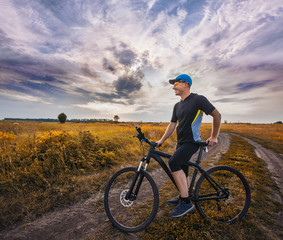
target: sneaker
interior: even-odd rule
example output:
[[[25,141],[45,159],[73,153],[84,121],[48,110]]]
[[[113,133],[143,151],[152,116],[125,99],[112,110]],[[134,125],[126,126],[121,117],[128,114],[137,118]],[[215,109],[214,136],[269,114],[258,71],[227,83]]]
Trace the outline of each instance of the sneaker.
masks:
[[[167,201],[167,205],[178,205],[179,204],[181,200],[181,196],[179,194],[179,197],[175,199],[172,199]]]
[[[195,207],[190,200],[190,203],[187,203],[183,201],[182,201],[170,212],[170,216],[173,217],[180,217],[191,211],[195,209]]]
[[[180,198],[179,196],[178,198],[169,200],[167,202],[168,205],[178,205],[179,204],[181,199]]]

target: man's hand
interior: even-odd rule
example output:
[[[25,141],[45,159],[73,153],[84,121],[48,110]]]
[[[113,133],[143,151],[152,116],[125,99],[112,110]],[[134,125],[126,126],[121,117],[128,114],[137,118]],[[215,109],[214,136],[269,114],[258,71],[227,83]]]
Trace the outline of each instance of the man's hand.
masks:
[[[206,142],[208,145],[209,146],[213,146],[217,144],[218,142],[217,138],[211,137],[210,138],[206,140]]]
[[[164,142],[160,140],[156,142],[158,147],[160,147],[163,143]]]

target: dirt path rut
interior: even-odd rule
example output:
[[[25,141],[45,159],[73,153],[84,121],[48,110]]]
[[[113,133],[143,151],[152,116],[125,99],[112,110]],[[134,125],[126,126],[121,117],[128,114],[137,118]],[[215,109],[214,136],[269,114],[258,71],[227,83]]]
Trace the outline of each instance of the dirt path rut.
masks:
[[[250,139],[243,137],[237,134],[232,134],[241,137],[247,141],[250,144],[255,147],[255,152],[257,156],[265,161],[267,165],[267,167],[271,174],[280,191],[281,195],[274,192],[274,196],[276,200],[283,204],[283,198],[282,200],[283,192],[283,158],[282,154],[275,153],[275,152],[269,149],[265,148],[261,145],[255,142]],[[281,210],[278,214],[277,218],[278,218],[279,223],[283,223],[283,210]]]

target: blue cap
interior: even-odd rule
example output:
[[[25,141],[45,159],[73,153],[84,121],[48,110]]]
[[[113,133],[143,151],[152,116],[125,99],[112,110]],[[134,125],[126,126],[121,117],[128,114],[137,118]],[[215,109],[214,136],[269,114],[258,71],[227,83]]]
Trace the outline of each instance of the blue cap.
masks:
[[[178,76],[174,79],[169,80],[170,85],[171,84],[174,84],[176,81],[181,80],[185,82],[188,82],[191,87],[192,83],[192,80],[190,76],[186,74],[182,74]]]

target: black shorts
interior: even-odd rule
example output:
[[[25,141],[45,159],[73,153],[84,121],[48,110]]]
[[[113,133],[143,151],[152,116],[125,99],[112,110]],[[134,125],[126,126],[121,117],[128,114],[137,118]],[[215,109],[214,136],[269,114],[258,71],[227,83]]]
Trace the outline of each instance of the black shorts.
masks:
[[[177,145],[176,151],[174,153],[169,160],[169,166],[172,172],[177,172],[175,171],[183,170],[185,173],[187,177],[188,175],[188,166],[187,164],[191,158],[194,153],[198,150],[199,146],[198,144],[192,143],[185,143],[181,145]]]

